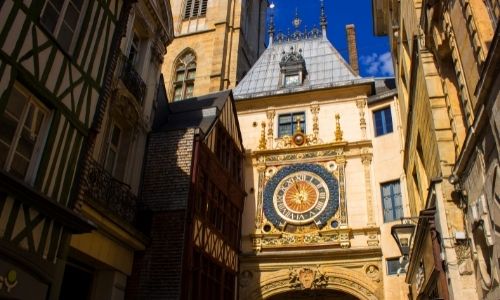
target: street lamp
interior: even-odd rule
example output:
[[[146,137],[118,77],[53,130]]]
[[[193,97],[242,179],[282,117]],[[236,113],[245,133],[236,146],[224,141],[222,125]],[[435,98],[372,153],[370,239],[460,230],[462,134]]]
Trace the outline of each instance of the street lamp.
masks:
[[[407,223],[405,224],[397,224],[392,226],[391,229],[391,234],[394,238],[403,256],[404,257],[408,257],[410,249],[410,245],[413,234],[414,234],[415,226],[414,224]]]

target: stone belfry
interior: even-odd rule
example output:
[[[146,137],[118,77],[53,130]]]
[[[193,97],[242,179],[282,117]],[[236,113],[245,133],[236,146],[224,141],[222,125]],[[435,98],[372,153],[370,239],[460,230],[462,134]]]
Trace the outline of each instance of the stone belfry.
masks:
[[[165,83],[169,101],[175,101],[234,87],[250,68],[264,50],[265,28],[265,14],[268,4],[268,0],[239,0],[180,0],[171,2],[173,16],[175,39],[169,47],[168,53],[164,58],[162,71],[165,77]]]

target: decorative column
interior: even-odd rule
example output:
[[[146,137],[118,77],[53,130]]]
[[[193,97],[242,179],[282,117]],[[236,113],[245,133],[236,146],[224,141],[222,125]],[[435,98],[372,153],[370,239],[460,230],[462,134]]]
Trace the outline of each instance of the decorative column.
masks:
[[[366,195],[367,213],[367,226],[375,230],[369,230],[365,233],[369,236],[367,242],[368,246],[379,246],[378,232],[375,226],[375,222],[373,204],[373,196],[371,184],[371,167],[372,155],[367,147],[361,150],[361,159],[364,169],[364,178]]]
[[[317,103],[317,101],[315,101],[311,104],[310,108],[313,118],[313,140],[316,141],[318,140],[319,134],[319,127],[318,116],[320,108],[320,107]]]
[[[374,226],[375,224],[374,220],[373,205],[373,201],[371,183],[371,169],[370,167],[372,159],[372,155],[368,148],[364,148],[360,151],[362,152],[361,158],[364,169],[364,178],[366,195],[367,207],[367,214],[368,226]]]
[[[365,111],[366,103],[366,99],[360,99],[356,101],[356,105],[359,111],[360,121],[360,127],[362,135],[362,139],[366,140],[367,138],[366,126]]]
[[[257,191],[258,189],[257,198],[256,212],[255,225],[256,230],[257,229],[258,233],[260,233],[260,228],[262,224],[263,220],[263,213],[262,209],[263,201],[263,194],[265,174],[265,169],[266,169],[264,157],[259,157],[256,169],[258,173],[258,184]]]

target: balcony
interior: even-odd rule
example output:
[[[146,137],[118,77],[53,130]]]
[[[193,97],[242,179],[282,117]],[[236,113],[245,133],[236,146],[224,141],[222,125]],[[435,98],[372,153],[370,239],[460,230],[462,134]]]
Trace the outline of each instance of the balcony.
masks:
[[[135,97],[139,104],[142,104],[146,89],[146,84],[138,73],[135,69],[134,66],[128,58],[128,57],[122,54],[120,58],[121,71],[120,78],[125,86],[131,94]]]
[[[136,215],[137,201],[137,196],[132,193],[130,186],[116,179],[98,163],[92,160],[89,166],[88,174],[84,180],[84,188],[86,197],[95,202],[103,206],[113,212],[118,216],[130,223],[133,223]]]

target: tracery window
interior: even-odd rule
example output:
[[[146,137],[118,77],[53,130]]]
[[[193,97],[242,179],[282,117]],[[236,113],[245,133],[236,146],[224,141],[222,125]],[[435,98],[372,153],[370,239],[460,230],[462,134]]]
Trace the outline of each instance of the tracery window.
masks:
[[[184,19],[187,19],[195,17],[201,17],[206,15],[207,8],[207,4],[208,0],[186,0],[185,5],[184,15]]]
[[[184,55],[178,59],[175,65],[175,69],[173,83],[173,89],[174,93],[173,98],[174,101],[178,101],[184,99],[189,98],[193,96],[194,85],[196,72],[196,59],[193,53],[189,52]]]

